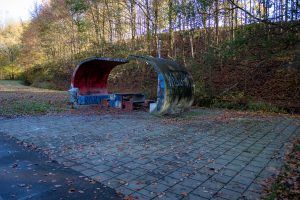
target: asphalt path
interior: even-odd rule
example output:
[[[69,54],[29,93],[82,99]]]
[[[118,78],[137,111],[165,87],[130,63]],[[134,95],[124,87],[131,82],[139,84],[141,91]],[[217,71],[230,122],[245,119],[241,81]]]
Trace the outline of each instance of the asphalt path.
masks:
[[[116,191],[100,183],[96,182],[69,168],[57,163],[56,161],[50,160],[44,155],[35,149],[35,147],[30,148],[26,148],[16,140],[6,135],[0,134],[0,200],[13,199],[92,199],[123,199],[116,192]]]

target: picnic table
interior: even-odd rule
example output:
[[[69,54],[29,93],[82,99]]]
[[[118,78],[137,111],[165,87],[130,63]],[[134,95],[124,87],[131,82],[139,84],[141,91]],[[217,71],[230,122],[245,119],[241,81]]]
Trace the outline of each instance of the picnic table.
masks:
[[[127,110],[133,110],[135,106],[140,105],[145,103],[145,95],[142,93],[115,93],[111,95],[110,102],[110,106],[113,107],[119,108],[123,108]]]

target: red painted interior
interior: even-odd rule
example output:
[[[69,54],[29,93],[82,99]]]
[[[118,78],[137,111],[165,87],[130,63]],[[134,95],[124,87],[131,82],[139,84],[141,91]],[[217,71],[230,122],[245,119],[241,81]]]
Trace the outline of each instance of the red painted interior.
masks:
[[[96,60],[91,60],[83,63],[78,66],[75,71],[72,78],[72,87],[79,88],[79,94],[82,95],[103,94],[107,94],[108,92],[107,87],[107,83],[109,75],[112,69],[116,66],[124,63],[114,61],[104,60],[98,60],[94,59]]]

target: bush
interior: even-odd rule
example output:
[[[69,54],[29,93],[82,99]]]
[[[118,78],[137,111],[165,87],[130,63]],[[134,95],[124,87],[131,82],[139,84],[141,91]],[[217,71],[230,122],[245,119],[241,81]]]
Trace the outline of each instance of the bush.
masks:
[[[55,62],[51,62],[45,63],[41,65],[36,65],[28,69],[23,73],[22,78],[27,85],[32,85],[36,87],[39,87],[49,89],[54,89],[65,90],[69,87],[70,83],[71,77],[72,72],[76,65],[72,65],[72,62],[57,61]]]

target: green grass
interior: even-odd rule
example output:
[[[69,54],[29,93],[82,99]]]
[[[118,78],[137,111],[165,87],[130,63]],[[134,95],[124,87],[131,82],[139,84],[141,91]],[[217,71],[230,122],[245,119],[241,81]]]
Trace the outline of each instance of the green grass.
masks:
[[[299,152],[300,152],[300,144],[296,144],[295,146],[295,150]]]
[[[281,188],[281,186],[279,184],[275,183],[272,185],[271,191],[272,189],[272,191],[269,196],[266,197],[265,200],[273,200],[277,199],[277,193]]]
[[[250,102],[247,106],[247,110],[254,111],[258,111],[271,112],[278,113],[282,113],[286,112],[284,110],[273,105],[268,103],[260,102]]]
[[[7,117],[25,115],[33,115],[44,114],[50,112],[60,112],[64,110],[64,109],[52,105],[48,103],[41,102],[23,101],[18,101],[16,102],[12,102],[11,104],[1,107],[0,108],[0,116],[3,116]]]
[[[255,112],[260,111],[274,113],[287,113],[285,110],[269,103],[261,102],[256,102],[250,101],[246,103],[238,103],[230,101],[224,101],[215,99],[211,105],[212,108],[221,108],[230,109],[247,111],[251,111]]]
[[[22,81],[14,80],[0,80],[0,117],[8,117],[30,115],[39,115],[43,114],[60,112],[64,111],[68,109],[67,102],[68,97],[66,92],[62,92],[53,90],[42,89],[28,86],[25,86]]]
[[[0,84],[2,85],[9,86],[23,86],[24,85],[24,81],[20,80],[0,80]]]

